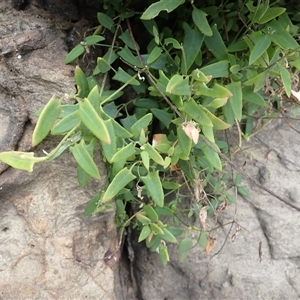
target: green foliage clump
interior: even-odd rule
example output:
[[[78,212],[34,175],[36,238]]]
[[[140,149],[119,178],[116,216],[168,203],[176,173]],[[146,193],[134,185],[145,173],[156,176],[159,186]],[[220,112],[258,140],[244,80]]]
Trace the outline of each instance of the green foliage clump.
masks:
[[[286,9],[268,1],[228,1],[218,4],[210,0],[198,2],[180,0],[174,1],[163,0],[159,1],[127,1],[126,5],[120,0],[110,1],[102,0],[105,13],[97,13],[99,25],[91,36],[87,37],[67,55],[65,63],[80,59],[90,47],[102,47],[103,55],[97,58],[97,64],[91,75],[87,76],[78,66],[75,70],[75,79],[78,91],[69,97],[75,100],[75,104],[64,104],[62,99],[52,98],[41,113],[33,135],[33,145],[39,144],[48,134],[64,136],[61,142],[53,151],[43,158],[36,158],[34,154],[13,151],[0,153],[0,160],[16,168],[32,171],[34,163],[41,161],[50,161],[67,149],[72,153],[77,163],[79,185],[85,187],[91,177],[99,179],[100,174],[93,156],[99,144],[108,170],[107,185],[93,197],[85,210],[85,215],[101,212],[111,207],[114,200],[116,206],[116,222],[122,234],[126,226],[131,225],[139,231],[139,242],[145,241],[148,248],[159,253],[162,263],[166,264],[169,259],[167,243],[178,243],[179,236],[183,236],[179,243],[179,260],[183,260],[194,245],[190,232],[196,233],[196,243],[209,252],[212,244],[205,216],[212,214],[228,201],[235,202],[235,198],[225,192],[225,176],[222,172],[224,162],[219,155],[228,151],[228,144],[216,137],[216,132],[231,128],[235,124],[245,124],[242,134],[246,137],[252,133],[256,119],[252,117],[259,112],[262,123],[272,117],[270,107],[274,103],[279,107],[283,95],[289,97],[293,94],[298,70],[300,66],[299,47],[296,38],[299,28],[293,24]],[[182,212],[190,216],[199,216],[199,227],[181,222]],[[236,179],[239,192],[246,196],[247,192],[241,185],[241,177]],[[189,200],[179,192],[184,185],[190,192]],[[186,210],[180,211],[181,202],[188,203]],[[130,204],[134,209],[131,215],[128,210]],[[170,201],[166,201],[166,195],[171,195]],[[187,227],[182,231],[181,223]]]

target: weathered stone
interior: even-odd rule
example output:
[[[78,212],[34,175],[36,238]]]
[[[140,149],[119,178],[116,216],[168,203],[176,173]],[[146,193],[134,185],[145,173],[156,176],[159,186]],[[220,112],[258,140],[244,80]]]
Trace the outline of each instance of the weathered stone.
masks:
[[[93,195],[103,187],[106,179],[105,165],[99,160],[101,180],[93,181],[84,189],[79,188],[77,179],[76,164],[70,153],[66,152],[53,162],[36,165],[33,173],[22,172],[8,168],[2,164],[0,179],[0,197],[1,201],[0,212],[0,299],[114,299],[114,273],[105,263],[103,259],[113,240],[118,239],[114,222],[114,210],[95,217],[83,217],[84,208]],[[67,50],[65,34],[53,26],[53,21],[34,14],[30,9],[23,12],[8,11],[1,13],[0,34],[0,151],[15,150],[34,151],[37,156],[43,156],[43,150],[50,152],[60,140],[49,138],[36,149],[31,148],[31,135],[37,118],[35,114],[37,110],[42,108],[53,95],[60,97],[66,93],[75,92],[73,74],[74,66],[65,66],[64,61]],[[1,1],[0,9],[6,10],[6,6]]]

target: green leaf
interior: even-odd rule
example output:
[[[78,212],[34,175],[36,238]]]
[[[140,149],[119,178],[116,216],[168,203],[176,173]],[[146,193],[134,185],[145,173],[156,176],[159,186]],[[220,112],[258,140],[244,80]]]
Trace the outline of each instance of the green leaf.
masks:
[[[164,216],[170,216],[174,214],[174,212],[169,208],[165,206],[163,207],[156,206],[155,209],[158,214]]]
[[[105,159],[109,162],[110,162],[117,149],[117,144],[116,146],[117,140],[115,130],[113,124],[113,120],[111,119],[107,120],[105,120],[104,123],[110,137],[110,144],[108,144],[105,142],[101,141],[101,146],[103,155]]]
[[[140,85],[139,81],[134,78],[136,76],[132,76],[127,73],[120,67],[119,67],[117,72],[116,73],[112,78],[113,79],[119,81],[123,83],[139,86]]]
[[[163,229],[162,227],[163,233],[161,236],[162,239],[168,242],[173,243],[177,243],[177,239],[176,238],[168,229],[164,228]]]
[[[211,101],[207,106],[214,108],[219,108],[223,106],[227,103],[228,99],[227,97],[223,98],[216,98]]]
[[[139,221],[140,222],[144,225],[147,225],[151,223],[151,220],[142,213],[138,213],[136,216],[136,217]]]
[[[278,63],[279,68],[280,72],[281,79],[283,83],[285,91],[287,96],[290,97],[291,93],[292,85],[291,78],[291,74],[289,72],[282,64]]]
[[[148,225],[144,225],[142,229],[138,239],[138,242],[140,242],[144,240],[148,237],[151,232],[150,227]]]
[[[215,140],[214,131],[212,127],[203,126],[201,127],[202,131],[203,134],[207,140],[214,144],[215,142]]]
[[[264,34],[263,34],[255,44],[253,49],[251,51],[249,59],[249,65],[251,65],[258,59],[262,56],[265,51],[267,51],[267,50],[271,44],[271,40],[269,36]]]
[[[235,185],[239,186],[240,185],[241,185],[243,179],[241,174],[239,173],[237,173],[235,179]]]
[[[174,45],[173,46],[173,48],[177,49],[181,49],[181,47],[179,43],[176,39],[172,38],[167,38],[164,40],[164,44],[167,46],[170,44]]]
[[[262,89],[262,88],[265,84],[265,80],[268,75],[268,70],[267,70],[260,73],[256,76],[244,82],[244,85],[247,86],[254,85],[254,88],[253,92],[256,92]]]
[[[198,95],[210,97],[214,97],[223,98],[232,96],[232,94],[228,89],[223,86],[216,83],[210,88],[203,82],[196,82],[198,83],[194,83],[192,87],[195,95]]]
[[[179,189],[181,186],[182,185],[177,183],[177,182],[164,181],[163,180],[162,185],[164,189],[175,190]]]
[[[126,146],[122,148],[113,155],[110,162],[116,162],[121,161],[125,159],[126,160],[131,156],[135,154],[136,150],[135,145],[134,143],[131,143]]]
[[[136,176],[132,174],[131,170],[124,168],[116,174],[116,175],[110,183],[105,192],[104,193],[103,197],[101,200],[102,204],[112,200],[128,183],[133,181],[136,177]]]
[[[97,72],[104,73],[108,72],[111,68],[110,64],[103,58],[102,57],[98,57],[97,60],[97,66],[99,71]]]
[[[32,152],[8,151],[10,152],[1,152],[0,155],[0,161],[7,164],[16,169],[24,170],[30,172],[34,171],[33,170],[33,165],[37,162],[46,161],[47,157],[40,158],[34,157],[34,153]]]
[[[286,11],[286,8],[280,7],[269,7],[266,12],[257,22],[259,24],[264,24],[268,22],[282,14]]]
[[[77,175],[79,184],[81,187],[85,187],[90,179],[91,176],[78,164],[77,165]],[[97,144],[97,141],[94,137],[88,145],[86,145],[86,149],[90,155],[93,160],[94,150]]]
[[[158,164],[164,166],[165,163],[163,158],[162,157],[154,147],[148,143],[145,143],[145,144],[141,146],[141,149],[147,152],[150,158]]]
[[[86,148],[85,142],[82,140],[80,143],[70,147],[70,150],[74,157],[77,163],[81,166],[84,171],[90,175],[95,178],[100,179],[100,176],[99,171],[95,163]]]
[[[206,18],[207,14],[203,11],[194,7],[192,13],[192,18],[195,24],[202,33],[207,36],[212,36],[213,34],[210,26]]]
[[[81,69],[80,67],[76,66],[75,71],[75,78],[76,84],[78,91],[77,96],[81,98],[87,97],[90,91],[88,81],[84,73]]]
[[[157,222],[158,220],[158,216],[156,212],[153,208],[153,207],[149,205],[145,205],[143,208],[143,210],[146,214],[146,216],[150,218],[152,222]]]
[[[207,76],[212,76],[212,78],[217,78],[228,77],[229,75],[229,61],[227,60],[224,60],[220,61],[216,62],[218,63],[213,63],[201,68],[200,70]]]
[[[245,197],[249,197],[250,195],[249,191],[247,189],[242,186],[238,186],[237,188],[237,192],[242,196]]]
[[[222,164],[220,160],[219,156],[216,152],[206,145],[203,145],[203,147],[201,147],[202,152],[203,150],[204,155],[214,168],[215,168],[220,171],[222,170]]]
[[[168,14],[169,13],[174,10],[179,6],[185,2],[185,0],[171,0],[173,1],[167,0],[159,0],[161,1],[152,4],[145,10],[141,17],[142,20],[149,20],[155,18],[160,12],[165,10]]]
[[[162,234],[164,234],[163,230],[156,224],[152,223],[150,224],[150,228],[154,234],[164,235]]]
[[[137,121],[131,126],[130,131],[133,135],[135,137],[139,137],[141,132],[141,130],[145,130],[149,125],[152,120],[153,116],[152,113],[149,113],[147,114]]]
[[[161,48],[156,46],[156,47],[153,48],[147,60],[147,64],[152,64],[154,62],[161,56],[162,50]]]
[[[88,204],[85,208],[84,212],[83,213],[84,216],[88,216],[92,214],[93,214],[96,209],[98,205],[99,200],[100,200],[102,194],[104,194],[100,192],[100,193],[95,194],[92,198]]]
[[[253,88],[251,87],[243,87],[242,91],[243,95],[243,98],[245,102],[251,103],[261,107],[265,107],[267,106],[267,102],[264,99],[260,94],[256,93],[253,92]]]
[[[184,34],[183,45],[183,52],[181,62],[181,66],[182,74],[187,74],[190,68],[194,63],[196,58],[200,52],[201,51],[201,47],[203,43],[204,37],[201,32],[195,29],[191,29],[187,23],[183,23]]]
[[[141,176],[141,179],[144,183],[147,189],[148,194],[149,194],[152,199],[158,206],[163,207],[164,205],[164,195],[160,179],[159,175],[159,171],[158,170],[152,173],[149,173],[145,176]]]
[[[224,122],[224,121],[217,117],[213,114],[207,109],[204,107],[202,107],[203,109],[206,113],[212,122],[213,124],[213,128],[216,130],[223,130],[228,129],[231,125]]]
[[[202,107],[200,106],[202,105],[197,104],[194,99],[190,98],[189,100],[184,102],[184,105],[179,109],[189,115],[193,120],[200,124],[206,126],[211,127],[213,126],[212,122],[205,112],[204,112]]]
[[[189,237],[185,237],[185,238],[181,240],[178,246],[178,258],[179,262],[181,262],[185,260],[185,259],[188,255],[193,246],[193,242],[192,241]]]
[[[203,231],[201,231],[198,236],[198,243],[200,247],[205,248],[206,248],[207,242],[207,236],[208,236],[207,232]]]
[[[169,113],[163,110],[154,108],[151,108],[151,111],[156,118],[167,128],[169,128],[171,122],[174,116],[172,113]]]
[[[243,98],[242,92],[241,83],[240,81],[236,82],[233,82],[227,85],[228,90],[233,94],[231,95],[233,96],[229,97],[229,102],[236,119],[239,121],[241,121],[242,116]]]
[[[125,45],[122,49],[122,50],[117,53],[123,60],[127,62],[133,66],[140,68],[144,67],[143,66],[139,60],[138,58],[133,55],[131,50]]]
[[[93,36],[89,36],[85,38],[85,42],[86,42],[88,46],[96,45],[99,42],[104,40],[106,39],[102,36],[98,35],[91,35]]]
[[[177,95],[187,95],[189,96],[191,92],[190,93],[189,77],[186,76],[185,78],[182,76],[178,74],[174,74],[176,75],[172,76],[167,85],[166,90],[169,93]]]
[[[189,137],[187,135],[182,128],[182,126],[180,125],[178,126],[177,127],[177,135],[180,147],[182,152],[185,156],[189,156],[192,148],[192,139]]]
[[[98,115],[96,111],[90,102],[89,99],[85,98],[79,105],[78,115],[82,122],[99,140],[109,144],[111,143],[111,139],[108,131],[102,118]]]
[[[220,33],[217,28],[217,25],[213,25],[212,29],[213,35],[211,36],[206,36],[204,42],[209,51],[220,61],[225,60],[227,60],[228,56],[227,53],[227,49],[224,43],[223,39],[220,34]]]
[[[141,155],[142,160],[143,164],[147,171],[149,171],[150,163],[150,159],[149,155],[147,151],[141,151],[140,155]]]
[[[128,28],[126,31],[122,33],[119,37],[124,43],[126,45],[130,48],[134,50],[136,46],[139,51],[140,49],[140,48],[138,44],[136,43],[135,45],[133,42],[130,34]]]
[[[79,44],[73,48],[67,55],[64,61],[66,65],[67,64],[68,64],[77,58],[85,52],[85,49],[83,45]]]
[[[114,23],[114,21],[107,15],[109,14],[103,14],[105,13],[98,12],[97,15],[98,22],[104,27],[110,30],[111,31],[113,27]]]
[[[51,130],[51,134],[54,135],[63,135],[67,133],[72,129],[80,124],[80,121],[75,111],[62,119],[57,123],[55,124]]]
[[[169,260],[169,256],[167,246],[161,245],[159,247],[159,257],[161,262],[163,266],[166,266],[170,259]]]
[[[61,105],[59,100],[54,96],[53,96],[43,109],[39,117],[35,128],[33,133],[32,140],[32,145],[35,146],[37,145],[47,136],[51,129],[54,123],[59,116],[61,112]]]

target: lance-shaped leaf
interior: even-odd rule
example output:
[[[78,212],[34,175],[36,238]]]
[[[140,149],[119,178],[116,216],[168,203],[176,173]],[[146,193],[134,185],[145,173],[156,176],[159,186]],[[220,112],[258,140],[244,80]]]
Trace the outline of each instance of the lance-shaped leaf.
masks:
[[[148,225],[144,225],[142,229],[138,239],[138,242],[140,242],[144,240],[150,235],[151,231],[149,226]]]
[[[195,24],[202,33],[207,36],[212,36],[212,34],[213,34],[210,26],[206,18],[207,14],[203,11],[194,7],[193,11],[192,12],[192,18]]]
[[[47,136],[51,129],[54,123],[60,114],[61,112],[61,106],[60,102],[57,98],[53,96],[44,108],[41,113],[39,117],[35,128],[33,134],[32,139],[32,143],[34,147],[38,144]]]
[[[164,195],[163,191],[162,186],[159,175],[159,171],[158,170],[152,173],[149,173],[145,176],[141,176],[141,179],[144,183],[146,187],[148,193],[152,199],[158,206],[163,207],[164,203]]]
[[[143,209],[146,214],[151,220],[153,222],[157,222],[158,220],[158,216],[156,212],[153,208],[153,207],[149,205],[145,205],[143,208]]]
[[[163,158],[162,157],[155,148],[148,143],[147,143],[142,146],[141,145],[141,149],[146,151],[149,155],[150,158],[158,164],[164,166],[165,163]]]
[[[51,131],[51,134],[54,135],[63,135],[67,133],[73,129],[75,127],[80,124],[80,121],[76,112],[73,112],[62,119],[56,124],[53,127]]]
[[[190,95],[191,91],[190,93],[189,77],[186,76],[185,78],[182,76],[178,74],[175,74],[170,80],[167,85],[166,90],[167,92],[176,95]]]
[[[181,262],[187,257],[190,251],[193,246],[193,242],[192,241],[189,237],[186,237],[180,241],[178,248],[178,260]]]
[[[192,146],[192,140],[184,131],[181,125],[178,125],[177,128],[177,135],[181,151],[185,154],[183,155],[189,156]]]
[[[163,234],[161,236],[162,239],[168,242],[175,243],[177,243],[177,240],[175,236],[166,228],[162,228]]]
[[[66,65],[67,64],[71,62],[77,58],[85,52],[85,49],[83,45],[79,44],[76,46],[69,52],[64,61]]]
[[[77,165],[77,175],[79,184],[81,187],[85,187],[87,184],[91,176],[78,164]],[[97,144],[97,139],[95,138],[93,138],[91,142],[87,145],[86,144],[86,149],[92,158],[93,158],[94,150]]]
[[[141,132],[141,130],[145,130],[148,126],[152,120],[153,116],[152,113],[149,113],[147,114],[137,121],[131,126],[130,131],[133,135],[135,137],[139,137]]]
[[[97,113],[96,111],[90,102],[86,97],[79,105],[79,109],[77,112],[79,116],[79,117],[83,123],[99,140],[109,144],[111,143],[111,141],[109,133],[106,127],[104,122]]]
[[[130,143],[116,152],[113,156],[111,160],[111,162],[116,162],[126,160],[131,156],[135,154],[136,150],[135,145],[134,143]]]
[[[226,86],[231,91],[232,95],[229,99],[229,104],[230,102],[231,107],[236,119],[239,121],[241,120],[242,116],[242,109],[243,103],[242,101],[243,97],[242,92],[241,83],[240,81],[238,82],[232,82]]]
[[[223,130],[228,129],[231,125],[224,122],[224,121],[217,117],[209,111],[209,110],[202,106],[203,109],[208,116],[211,120],[213,124],[213,128],[216,130]]]
[[[97,18],[100,24],[104,27],[110,30],[112,30],[114,23],[114,22],[108,15],[104,13],[98,12],[97,14]]]
[[[222,170],[222,164],[219,155],[213,150],[206,145],[205,145],[200,149],[203,151],[204,155],[207,159],[212,165],[215,168],[220,171]]]
[[[159,257],[161,262],[163,266],[166,266],[170,259],[169,260],[169,256],[167,246],[166,246],[162,244],[159,247]]]
[[[99,171],[96,165],[91,156],[86,148],[86,146],[84,141],[83,139],[80,143],[70,147],[70,151],[71,151],[76,161],[81,167],[84,171],[90,175],[95,178],[100,179],[100,176]]]
[[[198,82],[193,85],[194,86],[195,94],[198,95],[206,96],[210,97],[223,98],[230,97],[232,94],[229,90],[225,88],[225,87],[218,84],[214,84],[212,88],[207,87],[207,85],[203,82]]]
[[[260,58],[263,54],[269,47],[271,44],[271,40],[269,36],[264,34],[263,34],[255,44],[252,50],[251,51],[249,59],[249,65],[253,64],[256,60]]]
[[[133,55],[131,50],[125,45],[122,49],[122,50],[117,53],[123,60],[127,62],[133,66],[140,68],[144,67],[143,66],[139,60],[138,58]]]
[[[292,85],[291,79],[291,75],[287,69],[282,66],[282,64],[278,64],[280,72],[280,74],[284,87],[285,91],[287,96],[290,97],[291,93]]]
[[[179,109],[184,112],[195,121],[200,124],[204,126],[212,127],[213,126],[212,122],[203,109],[198,103],[196,103],[194,99],[190,98],[189,100],[184,102],[184,105]]]
[[[16,169],[24,170],[30,172],[34,171],[33,170],[33,165],[37,162],[45,161],[48,157],[37,158],[39,157],[34,157],[34,153],[32,152],[8,151],[10,152],[4,152],[0,153],[0,161],[7,164]]]
[[[136,177],[136,176],[132,174],[131,170],[125,168],[118,172],[109,185],[106,190],[101,200],[102,204],[112,200],[129,182],[133,181]]]
[[[143,20],[149,20],[155,18],[160,12],[164,10],[168,12],[168,13],[172,11],[185,2],[183,1],[185,0],[172,0],[174,1],[166,0],[159,0],[161,1],[152,4],[148,7],[142,15],[141,18]]]
[[[87,97],[89,93],[89,86],[87,78],[84,73],[80,67],[76,66],[75,71],[75,80],[77,87],[78,91],[77,96],[81,98]]]
[[[136,86],[140,85],[139,81],[135,79],[135,76],[132,76],[127,73],[120,67],[119,67],[117,72],[116,73],[112,78],[113,79],[121,82],[127,84],[135,85]]]

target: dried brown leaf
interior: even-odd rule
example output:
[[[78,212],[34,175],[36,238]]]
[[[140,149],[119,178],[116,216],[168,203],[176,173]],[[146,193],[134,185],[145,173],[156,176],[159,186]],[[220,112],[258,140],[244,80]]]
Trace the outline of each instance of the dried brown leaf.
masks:
[[[203,206],[200,211],[199,214],[199,219],[202,226],[204,230],[206,229],[207,225],[206,221],[207,215],[207,210],[206,208],[208,207],[204,206]]]
[[[189,122],[185,122],[182,124],[182,128],[186,135],[191,139],[192,139],[195,144],[197,144],[198,143],[200,130],[196,127],[196,123],[195,123],[191,121]]]
[[[214,246],[216,239],[209,236],[207,240],[207,244],[205,250],[205,251],[207,254],[211,252],[211,251]]]

